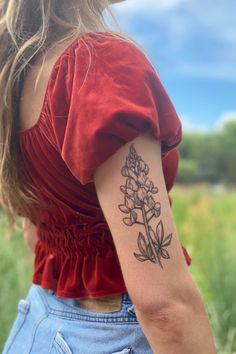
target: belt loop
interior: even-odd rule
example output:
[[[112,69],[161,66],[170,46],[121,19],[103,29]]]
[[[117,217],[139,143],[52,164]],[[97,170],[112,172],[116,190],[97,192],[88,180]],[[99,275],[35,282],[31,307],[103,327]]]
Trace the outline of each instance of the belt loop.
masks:
[[[126,302],[130,302],[131,301],[129,296],[128,292],[123,292],[122,295],[122,303]]]

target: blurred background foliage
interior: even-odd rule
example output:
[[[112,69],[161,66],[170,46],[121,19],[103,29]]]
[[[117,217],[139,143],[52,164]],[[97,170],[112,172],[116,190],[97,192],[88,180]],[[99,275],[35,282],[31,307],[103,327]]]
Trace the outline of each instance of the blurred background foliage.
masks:
[[[217,183],[236,184],[236,119],[231,121],[225,122],[221,129],[206,133],[184,133],[184,137],[179,149],[181,157],[177,182],[187,184],[204,181],[211,183]]]
[[[179,172],[176,185],[171,192],[173,203],[172,208],[180,240],[187,249],[193,261],[190,269],[200,289],[205,301],[214,332],[217,348],[219,354],[236,354],[236,278],[236,190],[235,186],[236,176],[236,121],[226,122],[220,130],[209,133],[185,133],[183,141],[179,147],[180,155],[180,161]],[[12,239],[7,241],[3,236],[6,225],[6,217],[0,214],[1,223],[0,252],[0,276],[1,280],[0,303],[1,320],[0,325],[0,351],[17,312],[17,304],[20,298],[25,296],[30,285],[33,266],[33,257],[23,242],[20,219],[16,226]]]
[[[173,194],[173,211],[177,226],[178,233],[181,241],[186,247],[192,258],[191,272],[201,291],[207,306],[214,332],[219,354],[236,354],[236,304],[235,300],[236,286],[235,273],[236,275],[236,249],[235,245],[236,233],[236,219],[235,215],[236,205],[236,189],[232,187],[221,189],[210,188],[204,183],[196,185],[180,186],[175,186]]]
[[[236,189],[232,187],[223,189],[210,188],[204,183],[191,185],[176,185],[171,194],[173,199],[172,208],[181,242],[186,247],[192,258],[191,272],[201,291],[207,307],[213,328],[219,354],[231,354],[236,353],[236,303],[235,299],[236,289],[235,275],[236,271],[236,253],[235,240],[236,220],[235,216],[236,204]],[[0,304],[1,321],[0,342],[0,351],[17,311],[17,304],[20,298],[24,298],[30,285],[33,265],[33,258],[23,242],[21,229],[18,225],[10,241],[0,237],[0,275],[1,281]],[[3,215],[1,227],[2,235],[6,225],[6,220]]]

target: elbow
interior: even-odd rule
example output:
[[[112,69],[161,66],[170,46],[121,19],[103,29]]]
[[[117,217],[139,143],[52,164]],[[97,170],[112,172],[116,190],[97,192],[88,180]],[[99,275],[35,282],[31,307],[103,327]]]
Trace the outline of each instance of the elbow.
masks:
[[[182,328],[186,328],[186,324],[194,318],[196,311],[202,311],[204,307],[199,291],[193,286],[187,289],[178,288],[174,294],[167,291],[159,291],[158,295],[145,303],[136,306],[137,317],[140,316],[140,320],[145,322],[148,326],[157,328],[163,335],[172,333],[171,338],[172,336],[173,341],[177,340],[181,340],[183,333],[181,335]]]

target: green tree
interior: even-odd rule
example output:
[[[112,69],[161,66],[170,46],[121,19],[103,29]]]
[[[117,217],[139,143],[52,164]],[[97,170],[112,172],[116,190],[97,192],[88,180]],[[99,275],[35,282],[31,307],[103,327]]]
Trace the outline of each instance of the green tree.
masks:
[[[177,181],[181,183],[189,183],[197,181],[222,182],[236,184],[236,121],[232,120],[225,123],[220,131],[214,131],[211,133],[185,133],[183,136],[183,140],[179,147],[180,155],[181,159],[180,160],[179,172]]]

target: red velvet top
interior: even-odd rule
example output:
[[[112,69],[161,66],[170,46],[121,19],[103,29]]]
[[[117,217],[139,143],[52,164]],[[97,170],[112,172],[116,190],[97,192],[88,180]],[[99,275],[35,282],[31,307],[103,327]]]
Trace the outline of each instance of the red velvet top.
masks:
[[[93,180],[93,171],[124,144],[132,140],[142,132],[148,132],[161,142],[163,167],[167,190],[172,188],[177,174],[179,154],[176,148],[182,138],[181,123],[172,104],[153,67],[143,53],[133,44],[125,42],[109,33],[96,32],[86,34],[78,38],[64,51],[55,64],[51,72],[41,113],[37,123],[31,128],[17,133],[20,145],[23,167],[30,183],[35,186],[39,194],[50,208],[47,213],[39,209],[41,225],[37,229],[38,239],[35,250],[35,264],[33,283],[38,284],[45,288],[54,290],[58,296],[75,298],[96,297],[116,294],[127,291],[111,234],[98,201]],[[186,263],[190,264],[190,258],[183,247]]]

